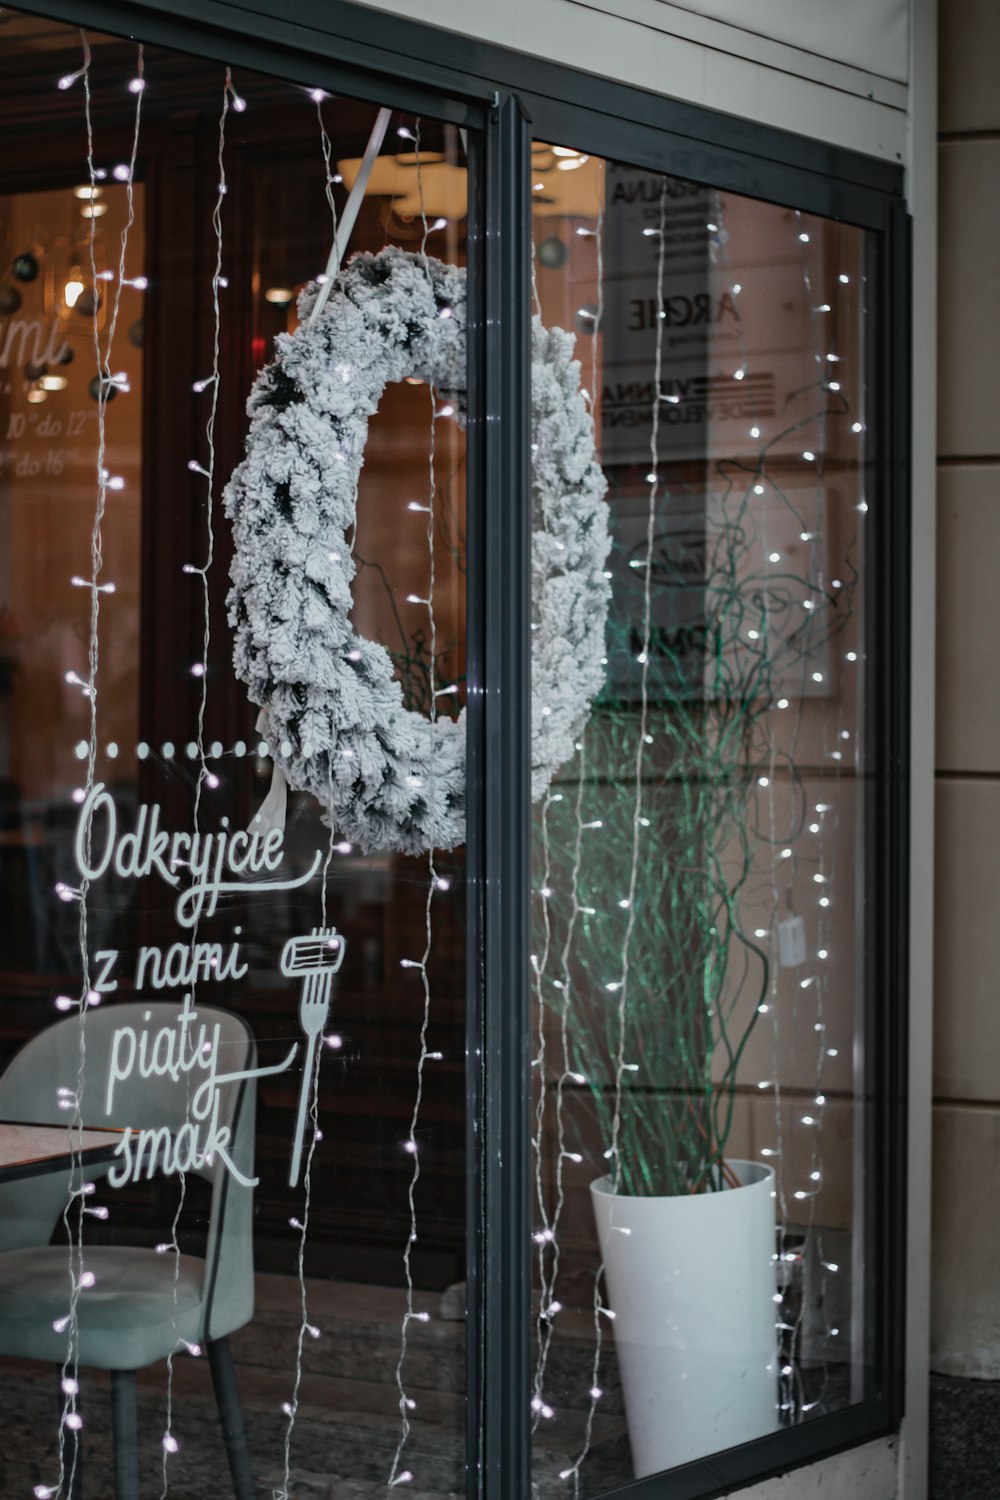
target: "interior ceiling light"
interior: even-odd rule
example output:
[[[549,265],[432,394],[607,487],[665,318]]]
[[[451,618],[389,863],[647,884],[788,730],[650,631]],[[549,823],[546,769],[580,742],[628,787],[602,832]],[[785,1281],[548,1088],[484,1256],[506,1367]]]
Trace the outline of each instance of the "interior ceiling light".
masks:
[[[68,382],[67,377],[60,375],[44,375],[39,380],[38,385],[45,391],[58,391],[66,388]]]
[[[108,204],[99,202],[85,203],[81,208],[81,214],[84,219],[94,219],[102,216],[108,211]]]
[[[542,141],[533,143],[531,171],[536,174],[533,207],[535,217],[571,217],[592,220],[604,196],[603,163],[574,148],[550,146]],[[423,210],[430,222],[441,216],[455,222],[466,218],[468,202],[468,179],[465,167],[451,164],[441,153],[420,152],[420,175],[423,188]],[[368,183],[367,196],[392,199],[395,212],[401,216],[419,216],[422,205],[417,183],[417,153],[405,150],[396,155],[382,155],[376,160]],[[337,161],[337,168],[348,190],[352,188],[361,164],[361,157]],[[565,165],[569,170],[554,170]]]
[[[265,290],[265,299],[270,303],[278,305],[286,305],[292,301],[294,297],[294,290],[284,287],[270,287]]]
[[[70,276],[65,285],[63,295],[66,306],[71,309],[75,307],[77,302],[85,289],[81,276],[81,272],[79,266],[74,266],[70,272]]]
[[[431,224],[438,219],[457,221],[464,219],[468,209],[468,180],[466,168],[454,165],[437,152],[421,152],[419,157],[420,179],[423,189],[423,204],[418,184],[418,157],[414,151],[402,151],[396,155],[376,158],[365,196],[392,198],[394,211],[402,217],[419,216],[422,208]],[[338,161],[337,168],[348,190],[352,188],[361,164],[361,157]]]
[[[88,184],[83,184],[73,188],[74,196],[79,199],[86,200],[98,199],[102,196],[103,190],[100,186]]]

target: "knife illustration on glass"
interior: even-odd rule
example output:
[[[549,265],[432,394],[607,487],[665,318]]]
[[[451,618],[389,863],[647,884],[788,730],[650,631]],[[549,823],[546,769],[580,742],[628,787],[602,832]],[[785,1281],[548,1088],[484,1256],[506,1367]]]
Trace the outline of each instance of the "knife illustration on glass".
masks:
[[[300,999],[300,1022],[306,1041],[306,1048],[289,1179],[290,1186],[295,1187],[299,1179],[305,1124],[313,1078],[317,1042],[326,1024],[329,1012],[332,980],[342,964],[346,946],[343,937],[333,928],[318,928],[310,934],[293,937],[287,941],[282,952],[280,963],[282,973],[288,977],[301,976],[303,981]]]

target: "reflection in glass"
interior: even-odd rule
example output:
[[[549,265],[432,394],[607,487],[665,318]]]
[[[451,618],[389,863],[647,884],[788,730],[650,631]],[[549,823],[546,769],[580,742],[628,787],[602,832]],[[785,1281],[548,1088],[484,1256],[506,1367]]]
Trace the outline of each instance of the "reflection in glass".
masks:
[[[534,162],[535,292],[544,322],[574,328],[609,487],[612,598],[603,690],[570,767],[536,809],[534,830],[536,1343],[534,1478],[539,1495],[592,1495],[839,1408],[869,1393],[865,1184],[867,1086],[863,1048],[864,730],[864,237],[857,229],[565,149],[536,146]]]

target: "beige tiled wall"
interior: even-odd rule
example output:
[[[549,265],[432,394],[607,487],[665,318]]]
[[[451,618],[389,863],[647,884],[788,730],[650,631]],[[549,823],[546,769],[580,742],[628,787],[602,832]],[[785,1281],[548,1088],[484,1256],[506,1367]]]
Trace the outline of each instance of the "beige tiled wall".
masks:
[[[1000,52],[1000,4],[995,0],[942,0],[940,7],[940,187],[938,515],[937,794],[932,1369],[951,1375],[1000,1380],[1000,373],[1000,96],[995,65]]]

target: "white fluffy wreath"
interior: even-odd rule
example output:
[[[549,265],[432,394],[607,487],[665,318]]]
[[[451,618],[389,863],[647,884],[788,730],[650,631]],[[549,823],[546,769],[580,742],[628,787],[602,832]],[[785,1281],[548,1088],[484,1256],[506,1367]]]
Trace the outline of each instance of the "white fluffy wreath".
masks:
[[[251,420],[246,452],[223,494],[236,541],[228,602],[236,671],[261,709],[265,738],[290,785],[316,796],[333,827],[365,851],[452,848],[465,839],[465,713],[433,722],[406,707],[388,650],[354,632],[350,619],[357,489],[369,425],[385,386],[411,375],[428,382],[465,417],[466,287],[464,270],[389,247],[377,255],[355,254],[312,327],[307,324],[318,288],[308,285],[299,299],[300,327],[277,338],[275,361],[259,373],[247,405]],[[532,796],[537,800],[573,749],[604,676],[602,662],[609,587],[604,570],[609,547],[604,475],[596,462],[592,420],[580,390],[571,334],[544,328],[536,317],[532,334],[532,462],[534,517],[532,549]]]

